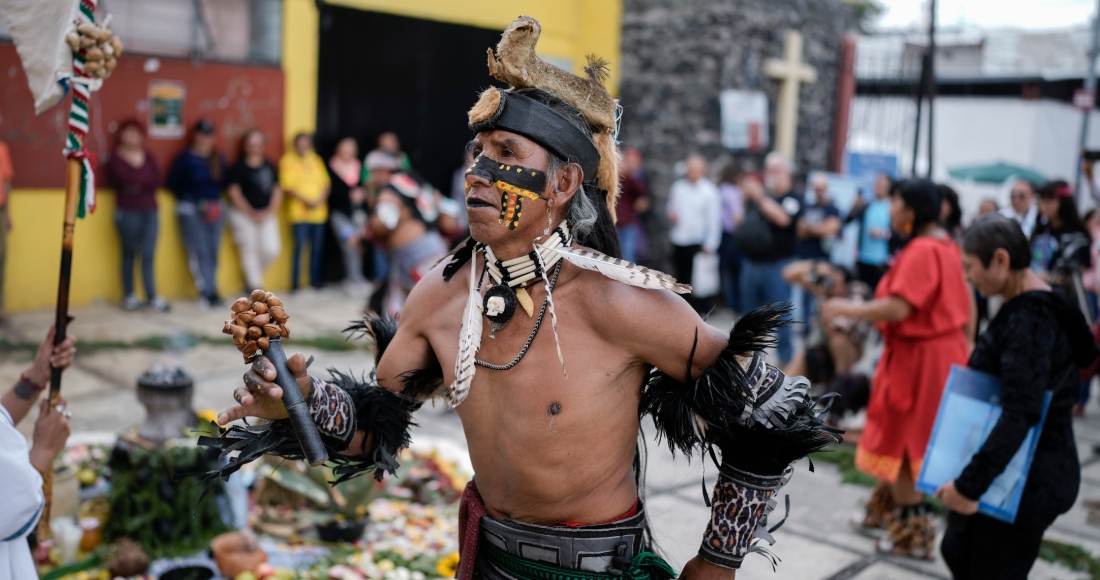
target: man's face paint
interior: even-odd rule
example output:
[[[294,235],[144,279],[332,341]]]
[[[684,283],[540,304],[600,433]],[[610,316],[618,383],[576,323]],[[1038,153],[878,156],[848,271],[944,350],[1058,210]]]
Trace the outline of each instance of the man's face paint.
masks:
[[[538,170],[502,163],[482,155],[477,157],[466,172],[481,177],[502,191],[501,210],[498,223],[507,224],[509,229],[515,229],[521,215],[523,198],[534,200],[542,199],[540,193],[546,188],[546,173]]]

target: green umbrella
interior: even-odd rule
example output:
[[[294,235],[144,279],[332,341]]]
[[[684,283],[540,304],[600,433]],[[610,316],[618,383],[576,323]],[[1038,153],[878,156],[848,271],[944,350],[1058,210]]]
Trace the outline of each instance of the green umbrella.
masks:
[[[982,183],[1000,184],[1011,178],[1020,178],[1036,183],[1041,183],[1047,180],[1044,175],[1034,170],[1021,166],[998,161],[994,163],[954,167],[948,169],[948,173],[951,177],[962,180],[967,180]]]

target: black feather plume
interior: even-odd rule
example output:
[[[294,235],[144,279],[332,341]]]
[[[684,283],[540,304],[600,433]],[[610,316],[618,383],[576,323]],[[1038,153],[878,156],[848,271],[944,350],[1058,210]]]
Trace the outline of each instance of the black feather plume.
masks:
[[[442,370],[437,363],[434,368],[424,369],[416,369],[405,372],[398,376],[398,380],[403,384],[402,394],[409,398],[422,401],[438,396],[442,396],[444,387]]]
[[[731,355],[744,357],[758,351],[764,351],[777,346],[776,333],[780,327],[790,324],[790,316],[794,307],[789,303],[774,303],[754,309],[743,316],[736,322],[730,334],[730,340],[723,352],[723,357]]]
[[[443,280],[449,282],[452,278],[472,257],[477,244],[472,237],[469,237],[452,253],[450,262],[444,267],[443,274]]]
[[[748,465],[758,473],[768,473],[838,440],[837,432],[824,427],[814,407],[817,401],[807,398],[806,404],[795,409],[783,429],[767,429],[762,426],[745,427],[741,422],[745,406],[753,403],[753,394],[744,370],[736,360],[740,357],[750,357],[754,352],[775,346],[774,332],[787,322],[791,309],[789,305],[774,304],[753,310],[740,319],[731,331],[729,341],[715,362],[696,377],[683,382],[655,369],[651,371],[643,391],[640,406],[641,413],[651,415],[658,430],[658,436],[667,439],[670,448],[690,456],[696,451],[715,445],[723,450],[723,456],[738,459],[738,452],[749,455]],[[705,433],[700,433],[697,418],[704,422]],[[692,359],[697,345],[692,346]],[[688,373],[693,366],[689,359]]]
[[[380,360],[383,353],[389,345],[397,331],[397,321],[389,317],[381,318],[368,316],[361,320],[350,321],[347,327],[342,331],[355,337],[370,339],[373,343],[373,349],[376,363]]]
[[[414,424],[411,414],[420,407],[421,403],[415,399],[380,387],[364,378],[357,380],[353,376],[330,369],[332,383],[348,393],[354,405],[359,428],[373,435],[373,446],[371,450],[361,449],[364,458],[377,467],[376,478],[381,480],[384,472],[395,472],[398,466],[397,459],[398,452],[409,445],[410,439],[409,431]],[[335,473],[351,477],[366,469],[367,461],[347,465],[345,469]]]

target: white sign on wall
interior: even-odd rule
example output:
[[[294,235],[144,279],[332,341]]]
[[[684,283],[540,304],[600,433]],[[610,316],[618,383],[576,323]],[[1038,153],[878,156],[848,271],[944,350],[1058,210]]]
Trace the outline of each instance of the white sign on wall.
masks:
[[[768,100],[765,92],[728,89],[722,91],[720,95],[721,125],[721,139],[724,147],[736,150],[763,151],[769,147],[768,132]]]

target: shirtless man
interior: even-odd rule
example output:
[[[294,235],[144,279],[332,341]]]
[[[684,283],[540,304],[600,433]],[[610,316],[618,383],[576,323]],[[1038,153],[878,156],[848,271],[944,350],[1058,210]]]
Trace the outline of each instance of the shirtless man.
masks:
[[[489,122],[470,124],[478,132],[469,147],[477,159],[467,175],[467,214],[473,240],[446,265],[437,266],[412,290],[394,335],[383,341],[375,373],[365,386],[339,376],[332,385],[307,375],[303,356],[296,355],[288,362],[323,434],[338,440],[330,450],[352,458],[365,454],[383,468],[385,457],[403,441],[368,412],[406,400],[409,413],[427,396],[445,394],[410,379],[409,372],[436,374],[462,422],[477,478],[463,496],[460,577],[495,579],[538,577],[531,567],[568,579],[575,570],[645,578],[670,578],[671,569],[649,552],[634,466],[641,411],[650,412],[669,443],[685,452],[714,445],[723,451],[722,475],[714,495],[715,514],[698,556],[686,564],[681,579],[732,579],[776,491],[789,477],[789,462],[824,443],[803,380],[786,378],[752,351],[770,343],[757,329],[774,330],[777,311],[748,315],[729,337],[704,323],[687,303],[668,290],[638,287],[577,266],[572,258],[538,262],[536,281],[513,285],[516,294],[527,293],[535,307],[529,315],[514,304],[511,319],[479,331],[483,314],[493,323],[500,307],[486,297],[511,280],[493,272],[542,251],[558,238],[575,250],[583,244],[613,255],[618,249],[607,201],[592,175],[599,159],[586,124],[577,109],[540,90],[500,92],[501,105]],[[273,366],[261,357],[234,396],[241,404],[220,414],[219,424],[249,416],[283,419]],[[749,449],[779,431],[807,433],[807,449]],[[472,336],[480,340],[475,375],[460,352]],[[552,328],[539,328],[548,300],[552,293]],[[745,436],[741,450],[727,444],[738,428]],[[639,278],[660,274],[623,264]],[[472,284],[480,279],[496,286],[487,291]],[[523,189],[542,177],[546,182],[535,190]],[[477,331],[466,335],[471,311]],[[517,194],[524,197],[510,221]]]
[[[452,217],[440,212],[435,193],[430,187],[426,188],[407,173],[400,171],[400,158],[384,151],[376,150],[367,155],[365,163],[369,171],[368,188],[377,192],[368,226],[372,239],[383,241],[390,255],[391,264],[389,277],[384,292],[377,296],[383,300],[371,303],[373,309],[393,316],[401,310],[408,293],[433,264],[447,253],[447,244],[436,229],[437,224],[443,226],[454,222]]]

